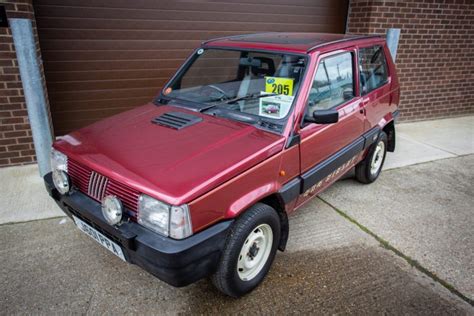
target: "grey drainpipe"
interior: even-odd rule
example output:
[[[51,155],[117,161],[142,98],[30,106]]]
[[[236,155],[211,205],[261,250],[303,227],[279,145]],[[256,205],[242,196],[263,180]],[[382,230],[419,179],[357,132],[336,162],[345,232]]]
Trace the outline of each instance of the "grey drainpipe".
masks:
[[[31,20],[27,19],[21,19],[11,18],[9,22],[11,29],[19,67],[29,120],[31,127],[36,156],[41,177],[51,171],[49,155],[52,142],[52,130],[49,122],[49,118],[39,65],[37,57],[36,49]]]
[[[393,61],[395,62],[396,58],[397,51],[400,35],[401,30],[396,28],[390,28],[389,30],[388,28],[386,35],[386,39],[389,50],[390,50]]]

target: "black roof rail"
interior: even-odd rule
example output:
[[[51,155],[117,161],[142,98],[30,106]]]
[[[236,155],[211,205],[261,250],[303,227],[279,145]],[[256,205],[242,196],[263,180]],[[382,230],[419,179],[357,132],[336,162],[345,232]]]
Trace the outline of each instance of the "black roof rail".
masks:
[[[257,35],[268,34],[279,33],[277,32],[259,32],[255,33],[241,34],[229,36],[225,36],[211,39],[201,42],[201,45],[203,45],[216,41],[228,39],[236,39],[250,35]]]
[[[344,42],[348,41],[365,39],[374,38],[384,38],[380,35],[362,35],[358,36],[350,37],[332,41],[321,43],[311,47],[305,51],[308,53],[318,48],[319,48],[330,45]]]

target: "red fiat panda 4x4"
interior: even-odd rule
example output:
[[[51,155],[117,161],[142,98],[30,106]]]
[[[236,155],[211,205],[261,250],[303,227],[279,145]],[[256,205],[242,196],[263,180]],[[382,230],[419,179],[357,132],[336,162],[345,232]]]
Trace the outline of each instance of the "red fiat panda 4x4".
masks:
[[[377,37],[300,33],[267,33],[222,38],[205,42],[194,51],[153,102],[109,118],[59,138],[52,148],[52,172],[45,176],[45,184],[51,196],[80,229],[123,260],[140,266],[162,280],[177,287],[187,285],[210,275],[216,287],[227,295],[239,297],[255,288],[269,271],[277,250],[285,250],[289,230],[288,215],[334,182],[355,165],[355,178],[363,183],[372,183],[379,176],[387,152],[395,149],[395,120],[400,92],[394,65],[384,39]]]

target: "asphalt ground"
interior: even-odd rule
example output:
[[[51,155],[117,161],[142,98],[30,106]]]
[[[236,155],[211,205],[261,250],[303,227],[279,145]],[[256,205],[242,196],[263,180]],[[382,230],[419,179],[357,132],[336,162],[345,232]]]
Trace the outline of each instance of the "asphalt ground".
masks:
[[[179,290],[167,285],[135,266],[124,263],[77,229],[71,221],[60,218],[0,225],[0,258],[3,266],[0,272],[0,309],[2,314],[36,314],[67,313],[90,314],[107,313],[174,314],[181,313],[204,314],[214,313],[225,314],[277,314],[321,313],[326,314],[474,314],[472,302],[473,271],[473,167],[474,155],[425,163],[408,167],[384,171],[376,184],[362,185],[351,179],[340,181],[290,217],[290,238],[286,253],[278,253],[270,273],[262,285],[249,295],[237,300],[222,296],[207,279]]]

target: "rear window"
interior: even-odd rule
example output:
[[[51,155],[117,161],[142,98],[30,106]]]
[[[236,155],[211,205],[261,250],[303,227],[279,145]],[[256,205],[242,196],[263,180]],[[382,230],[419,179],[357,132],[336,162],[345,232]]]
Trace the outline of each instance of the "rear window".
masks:
[[[363,48],[362,47],[359,51],[360,82],[362,94],[365,94],[385,84],[388,80],[388,71],[387,62],[383,51],[383,47],[379,45],[371,47]]]

